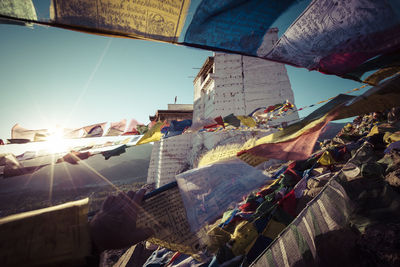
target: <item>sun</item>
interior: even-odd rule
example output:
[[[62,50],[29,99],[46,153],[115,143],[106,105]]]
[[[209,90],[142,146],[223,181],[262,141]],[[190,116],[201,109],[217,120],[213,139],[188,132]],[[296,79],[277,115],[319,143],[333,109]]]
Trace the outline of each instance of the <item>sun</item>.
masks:
[[[47,150],[52,153],[56,153],[63,152],[67,150],[67,146],[65,140],[63,136],[63,130],[59,128],[55,128],[54,130],[48,131],[51,133],[47,136],[46,141],[46,150]]]

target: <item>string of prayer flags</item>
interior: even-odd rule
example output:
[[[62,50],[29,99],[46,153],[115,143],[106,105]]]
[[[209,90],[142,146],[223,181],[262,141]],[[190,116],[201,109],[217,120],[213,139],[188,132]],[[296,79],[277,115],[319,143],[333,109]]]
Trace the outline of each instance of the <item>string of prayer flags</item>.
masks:
[[[338,96],[333,96],[335,97],[331,97],[325,100],[320,101],[316,103],[309,105],[296,109],[292,108],[292,109],[287,111],[287,112],[280,115],[279,116],[287,116],[299,111],[324,103],[328,102],[336,98]],[[369,86],[369,84],[365,84],[361,86],[348,91],[340,95],[349,94],[353,92],[358,91]],[[258,111],[257,115],[259,116],[261,115],[258,115],[263,113],[259,111],[263,108],[259,108],[252,112],[251,115],[253,115]],[[280,118],[277,116],[278,117],[272,117],[269,119],[274,120]],[[268,115],[263,115],[266,116]]]
[[[214,120],[216,123],[208,125],[207,125],[203,127],[204,129],[215,128],[219,126],[223,126],[221,127],[225,128],[225,125],[222,117],[220,116],[215,118],[214,119]]]
[[[108,0],[51,0],[49,17],[40,21],[29,12],[25,11],[20,14],[21,7],[9,3],[32,4],[31,0],[20,0],[16,1],[4,0],[0,6],[0,16],[12,22],[35,23],[94,34],[167,42],[210,50],[215,50],[262,58],[291,65],[360,81],[360,76],[369,71],[392,66],[398,59],[392,56],[400,49],[400,19],[399,15],[400,7],[393,1],[369,1],[353,0],[333,2],[329,0],[300,0],[264,1],[250,0],[242,2],[237,0],[217,1],[208,0],[130,1]],[[283,33],[279,38],[277,29],[273,25],[280,25]]]
[[[251,113],[250,115],[258,121],[261,122],[266,122],[269,120],[274,120],[287,115],[289,114],[287,114],[289,110],[293,110],[294,106],[294,105],[287,100],[283,103],[281,103],[274,105],[272,105],[264,109],[262,108],[256,110]]]

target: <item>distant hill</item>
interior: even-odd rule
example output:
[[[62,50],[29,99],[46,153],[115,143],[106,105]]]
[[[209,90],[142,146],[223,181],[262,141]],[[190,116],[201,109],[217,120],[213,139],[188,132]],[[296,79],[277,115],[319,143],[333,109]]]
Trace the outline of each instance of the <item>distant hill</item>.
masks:
[[[100,154],[95,155],[74,165],[66,162],[46,166],[31,174],[21,175],[0,180],[0,192],[13,192],[43,190],[50,190],[51,185],[52,190],[63,189],[71,189],[85,187],[103,186],[108,184],[105,179],[112,183],[123,184],[127,184],[137,182],[145,182],[147,174],[152,147],[149,143],[144,145],[136,146],[127,148],[125,153],[112,157],[107,160]]]
[[[23,175],[0,179],[0,217],[20,212],[32,210],[46,207],[88,197],[91,199],[90,209],[93,210],[99,209],[104,198],[108,195],[116,192],[116,189],[109,184],[116,185],[120,191],[136,190],[146,181],[152,148],[152,144],[144,144],[146,145],[135,146],[127,148],[125,153],[105,160],[104,156],[100,154],[92,156],[74,165],[66,162],[46,166],[31,174]],[[40,163],[41,159],[29,162],[29,165]]]
[[[112,177],[112,180],[118,182],[123,182],[126,184],[132,181],[139,182],[146,182],[149,164],[149,160],[141,159],[137,159],[132,161],[124,161],[117,165],[103,169],[99,172],[106,177]]]

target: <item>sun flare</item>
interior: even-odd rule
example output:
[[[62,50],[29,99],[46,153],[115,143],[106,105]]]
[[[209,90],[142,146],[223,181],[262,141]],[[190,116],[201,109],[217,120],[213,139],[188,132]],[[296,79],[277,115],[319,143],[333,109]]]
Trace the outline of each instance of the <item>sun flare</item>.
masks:
[[[46,147],[47,150],[53,153],[62,152],[66,151],[67,148],[65,140],[63,136],[63,132],[62,129],[57,128],[52,131],[49,132],[51,133],[47,136]]]

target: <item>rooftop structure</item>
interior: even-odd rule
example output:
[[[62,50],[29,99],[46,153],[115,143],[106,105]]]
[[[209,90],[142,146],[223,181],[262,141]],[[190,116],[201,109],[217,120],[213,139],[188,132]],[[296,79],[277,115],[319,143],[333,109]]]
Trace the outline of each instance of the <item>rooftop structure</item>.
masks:
[[[193,105],[191,104],[168,104],[168,109],[166,110],[157,110],[154,116],[149,116],[150,121],[156,121],[154,122],[161,121],[165,121],[169,122],[173,120],[179,120],[192,119],[193,113]]]

